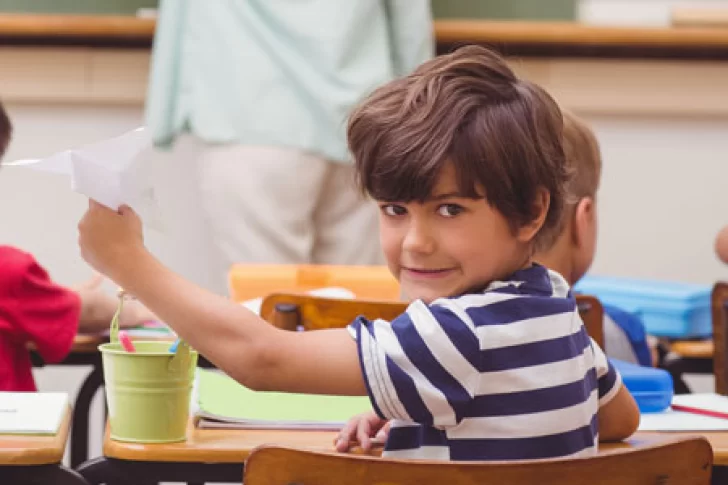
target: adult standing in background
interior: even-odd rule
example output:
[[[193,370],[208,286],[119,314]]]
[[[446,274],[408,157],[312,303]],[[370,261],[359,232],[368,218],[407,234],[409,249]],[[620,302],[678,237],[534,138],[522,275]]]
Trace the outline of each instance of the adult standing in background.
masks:
[[[160,173],[166,182],[159,187],[158,196],[165,229],[164,259],[186,276],[215,291],[224,292],[226,272],[233,262],[368,264],[380,263],[376,207],[360,195],[353,182],[353,168],[345,141],[345,120],[351,108],[375,87],[407,73],[433,55],[434,45],[429,0],[164,0],[160,3],[145,118],[156,146],[173,150],[157,159]]]

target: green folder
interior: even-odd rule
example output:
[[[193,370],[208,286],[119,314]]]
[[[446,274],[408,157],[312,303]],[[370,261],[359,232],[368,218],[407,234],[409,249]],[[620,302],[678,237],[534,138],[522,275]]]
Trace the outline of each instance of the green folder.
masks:
[[[195,420],[199,428],[291,429],[337,430],[352,416],[372,409],[369,398],[362,396],[357,397],[253,391],[241,385],[226,375],[216,371],[198,369],[197,381],[197,403],[199,408],[195,413]]]

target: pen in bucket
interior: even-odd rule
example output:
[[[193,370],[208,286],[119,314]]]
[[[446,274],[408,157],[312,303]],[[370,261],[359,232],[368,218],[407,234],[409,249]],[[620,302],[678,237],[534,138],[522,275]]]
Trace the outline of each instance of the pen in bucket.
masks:
[[[174,353],[176,352],[178,347],[180,343],[180,339],[178,338],[177,338],[170,347],[169,350],[169,352]]]
[[[117,291],[118,304],[115,312],[112,318],[110,326],[110,339],[112,343],[118,341],[118,337],[120,324],[120,318],[123,307],[125,292],[123,288],[119,287]]]
[[[120,330],[118,335],[119,341],[122,347],[128,352],[137,352],[130,337],[126,331]]]

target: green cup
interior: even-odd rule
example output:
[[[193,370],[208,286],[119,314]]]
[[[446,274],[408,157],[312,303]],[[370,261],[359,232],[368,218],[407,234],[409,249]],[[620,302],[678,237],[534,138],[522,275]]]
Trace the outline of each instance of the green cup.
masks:
[[[126,352],[112,335],[112,342],[99,346],[102,358],[111,435],[114,440],[143,443],[163,443],[184,441],[186,436],[192,387],[198,354],[184,342],[180,343],[176,353],[169,352],[171,342],[149,341],[134,341],[135,352]]]

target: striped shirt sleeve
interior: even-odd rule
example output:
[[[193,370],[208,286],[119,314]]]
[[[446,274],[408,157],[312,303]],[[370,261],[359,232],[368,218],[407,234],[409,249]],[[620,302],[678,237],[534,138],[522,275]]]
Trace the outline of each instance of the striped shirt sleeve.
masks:
[[[374,408],[382,418],[402,420],[442,428],[454,426],[464,418],[466,406],[471,402],[479,380],[476,360],[479,356],[479,345],[471,323],[463,321],[452,310],[436,305],[428,306],[420,301],[414,301],[408,308],[406,312],[391,322],[380,320],[370,321],[360,317],[349,327],[356,337],[362,370]]]
[[[622,381],[620,374],[607,358],[605,354],[598,344],[592,340],[591,345],[594,355],[594,363],[597,375],[597,380],[599,403],[599,408],[608,403],[614,397],[621,387]]]

